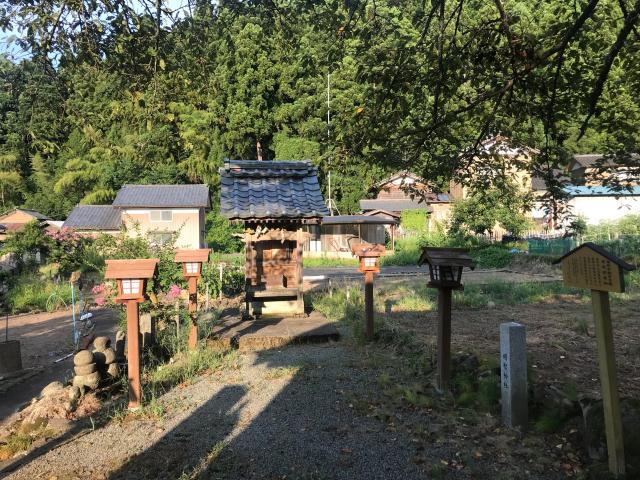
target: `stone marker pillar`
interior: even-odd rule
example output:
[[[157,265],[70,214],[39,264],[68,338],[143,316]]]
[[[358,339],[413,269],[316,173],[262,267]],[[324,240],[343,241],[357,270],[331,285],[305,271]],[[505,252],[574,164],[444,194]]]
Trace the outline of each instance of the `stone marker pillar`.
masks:
[[[525,429],[528,421],[527,388],[527,367],[526,344],[526,334],[524,325],[514,322],[508,322],[500,325],[501,366],[502,412],[503,424],[511,428],[519,427]]]

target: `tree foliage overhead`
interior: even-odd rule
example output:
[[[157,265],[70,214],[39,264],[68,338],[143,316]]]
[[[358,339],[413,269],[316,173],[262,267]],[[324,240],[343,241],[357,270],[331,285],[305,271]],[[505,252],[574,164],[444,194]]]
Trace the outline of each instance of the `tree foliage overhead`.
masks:
[[[355,211],[371,185],[393,170],[408,169],[441,186],[449,181],[485,181],[478,173],[491,171],[491,156],[483,158],[482,141],[499,133],[516,147],[533,147],[539,152],[525,167],[551,182],[550,201],[562,196],[562,189],[553,187],[555,170],[567,164],[572,153],[597,151],[614,155],[637,171],[640,117],[639,31],[640,0],[525,1],[521,0],[382,0],[326,0],[224,1],[189,0],[177,11],[168,0],[50,0],[43,2],[12,0],[0,6],[0,25],[8,36],[15,36],[14,46],[0,62],[0,208],[23,204],[61,219],[75,203],[108,203],[123,183],[207,182],[217,196],[218,168],[225,158],[310,159],[319,166],[324,190],[331,170],[332,192],[342,214]],[[7,60],[16,45],[27,53],[20,62]],[[330,125],[327,129],[327,74],[330,86]]]

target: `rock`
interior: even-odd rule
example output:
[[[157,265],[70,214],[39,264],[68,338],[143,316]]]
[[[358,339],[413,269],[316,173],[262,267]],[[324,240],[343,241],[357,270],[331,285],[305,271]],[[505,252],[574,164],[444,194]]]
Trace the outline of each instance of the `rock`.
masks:
[[[463,374],[467,374],[475,378],[477,374],[480,364],[478,359],[476,355],[467,353],[460,352],[453,356],[451,360],[451,364],[452,368],[453,376]]]
[[[107,365],[114,363],[116,360],[116,352],[111,348],[106,348],[105,350],[101,352],[104,356],[104,363]]]
[[[113,363],[108,366],[107,372],[107,376],[113,379],[117,378],[119,374],[119,370],[118,365],[117,363]]]
[[[90,389],[94,390],[98,387],[100,380],[100,376],[98,372],[96,372],[86,375],[78,375],[74,377],[73,382],[73,386],[80,387],[78,388],[86,387]]]
[[[78,386],[71,386],[68,392],[68,396],[69,400],[74,401],[80,398],[82,392]]]
[[[93,342],[94,348],[94,349],[98,351],[102,351],[110,347],[111,343],[111,340],[106,336],[100,336],[95,338]]]
[[[604,427],[604,414],[601,399],[581,398],[579,402],[582,411],[584,432],[583,439],[590,458],[597,461],[606,461],[607,457],[606,437]],[[620,399],[620,406],[624,440],[625,456],[626,462],[636,470],[640,469],[640,399],[632,398]]]
[[[92,364],[76,366],[74,367],[74,371],[76,375],[87,375],[96,372],[97,368],[97,367],[96,363],[90,363]]]
[[[80,350],[74,357],[74,366],[88,365],[94,362],[94,357],[92,352],[88,350]]]
[[[42,389],[41,394],[41,396],[45,397],[49,397],[54,396],[60,393],[64,388],[63,384],[59,381],[55,381],[50,383]]]

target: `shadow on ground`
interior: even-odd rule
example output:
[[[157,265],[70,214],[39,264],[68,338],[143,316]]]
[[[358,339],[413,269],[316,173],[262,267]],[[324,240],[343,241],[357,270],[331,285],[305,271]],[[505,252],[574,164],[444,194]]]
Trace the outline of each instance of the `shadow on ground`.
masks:
[[[392,430],[353,404],[356,393],[363,394],[373,388],[378,388],[372,375],[345,349],[332,344],[300,347],[296,346],[256,353],[251,372],[257,372],[254,380],[249,379],[249,387],[242,385],[225,386],[149,449],[137,454],[107,478],[114,479],[163,479],[186,478],[244,479],[355,479],[424,478],[424,472],[411,459],[417,448],[409,438]],[[434,447],[432,454],[438,454],[438,447]],[[270,378],[274,374],[284,377]]]

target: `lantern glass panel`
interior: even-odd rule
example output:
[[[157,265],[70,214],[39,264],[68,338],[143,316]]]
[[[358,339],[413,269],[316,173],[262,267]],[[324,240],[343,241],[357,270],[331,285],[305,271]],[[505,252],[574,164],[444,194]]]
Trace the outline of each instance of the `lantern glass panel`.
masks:
[[[199,271],[199,263],[197,262],[187,262],[186,265],[186,273],[189,274],[197,274]]]
[[[430,270],[432,281],[438,281],[440,277],[440,270],[439,266],[429,266],[431,267]]]
[[[441,266],[441,277],[442,281],[451,282],[455,281],[456,280],[454,277],[453,267],[449,266]]]
[[[122,294],[126,295],[140,294],[141,284],[141,280],[137,279],[122,279]]]
[[[367,267],[375,267],[376,265],[376,258],[374,257],[364,257],[364,266]]]

